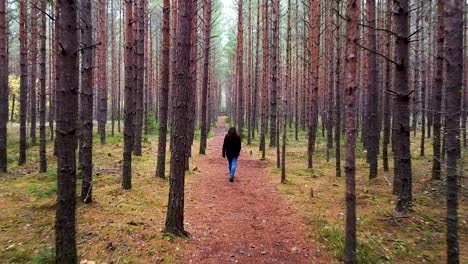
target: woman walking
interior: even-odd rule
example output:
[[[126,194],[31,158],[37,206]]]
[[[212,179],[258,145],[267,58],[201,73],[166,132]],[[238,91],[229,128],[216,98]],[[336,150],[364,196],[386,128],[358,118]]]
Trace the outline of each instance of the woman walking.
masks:
[[[241,139],[239,135],[237,133],[235,128],[231,127],[228,132],[228,133],[225,137],[223,145],[222,154],[223,158],[227,157],[229,166],[230,179],[230,182],[233,182],[234,180],[235,173],[237,164],[237,160],[239,156],[241,149]]]

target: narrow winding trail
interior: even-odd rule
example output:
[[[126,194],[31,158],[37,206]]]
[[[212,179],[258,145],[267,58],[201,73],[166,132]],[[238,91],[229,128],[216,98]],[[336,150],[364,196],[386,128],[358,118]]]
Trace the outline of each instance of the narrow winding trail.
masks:
[[[186,208],[186,229],[193,235],[189,243],[182,263],[324,263],[316,255],[314,247],[306,241],[303,222],[289,209],[287,204],[281,200],[273,184],[269,182],[264,170],[265,166],[262,162],[251,157],[245,147],[239,159],[235,182],[229,183],[227,161],[221,157],[221,150],[226,129],[224,119],[220,119],[215,136],[208,143],[208,155],[201,157],[196,164],[201,172],[191,178],[192,183],[187,187]]]

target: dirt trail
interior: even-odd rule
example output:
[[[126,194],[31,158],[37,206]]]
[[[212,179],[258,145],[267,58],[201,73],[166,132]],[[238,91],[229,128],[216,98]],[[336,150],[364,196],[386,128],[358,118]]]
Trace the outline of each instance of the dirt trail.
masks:
[[[253,159],[244,148],[239,159],[235,182],[229,183],[227,161],[221,157],[221,151],[225,130],[224,119],[220,119],[219,125],[216,131],[215,137],[210,140],[208,146],[208,155],[201,157],[197,164],[200,171],[192,180],[192,184],[188,186],[186,209],[186,229],[192,234],[192,239],[187,245],[187,249],[183,263],[326,263],[317,257],[314,247],[306,241],[303,223],[280,198],[273,184],[269,182],[264,170],[265,166],[261,161]]]

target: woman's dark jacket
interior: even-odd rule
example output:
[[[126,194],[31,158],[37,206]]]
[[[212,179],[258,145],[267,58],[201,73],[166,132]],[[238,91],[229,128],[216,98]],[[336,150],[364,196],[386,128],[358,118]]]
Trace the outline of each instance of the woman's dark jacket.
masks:
[[[223,157],[227,156],[228,159],[231,159],[235,157],[237,158],[239,156],[241,149],[241,139],[239,135],[235,134],[229,134],[225,136],[222,152]]]

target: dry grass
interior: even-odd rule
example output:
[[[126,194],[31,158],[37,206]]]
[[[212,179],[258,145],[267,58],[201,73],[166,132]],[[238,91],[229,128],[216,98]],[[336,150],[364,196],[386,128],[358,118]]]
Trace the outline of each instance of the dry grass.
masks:
[[[78,252],[81,259],[112,263],[134,263],[138,262],[171,263],[182,253],[184,241],[164,236],[162,230],[164,226],[168,188],[168,182],[154,177],[156,162],[157,143],[154,136],[150,136],[144,144],[143,157],[134,157],[133,189],[129,191],[122,190],[120,171],[123,143],[122,135],[118,134],[114,137],[108,137],[108,145],[99,145],[96,136],[94,150],[94,203],[88,205],[78,201],[77,215],[78,227],[77,234]],[[16,166],[17,148],[15,133],[11,133],[9,174],[0,175],[0,246],[0,263],[48,263],[53,262],[54,230],[56,187],[55,159],[51,153],[52,145],[48,145],[49,172],[42,174],[37,173],[38,165],[38,147],[34,146],[28,149],[28,163],[21,167]],[[80,193],[81,184],[79,179],[76,193]]]
[[[392,195],[392,188],[385,178],[391,183],[393,179],[393,173],[380,170],[378,179],[368,180],[368,165],[365,161],[365,152],[361,149],[357,149],[357,164],[356,178],[358,229],[358,259],[360,263],[441,263],[446,261],[445,224],[445,182],[430,182],[432,165],[431,140],[428,140],[426,147],[426,157],[419,157],[419,144],[412,143],[413,166],[414,202],[413,212],[403,216],[397,216],[394,211],[396,197]],[[279,184],[280,172],[276,167],[276,149],[268,149],[266,158],[270,164],[271,180],[277,183],[277,187],[284,198],[288,200],[293,208],[300,213],[309,225],[309,237],[329,255],[340,261],[343,254],[345,207],[345,177],[336,178],[334,152],[332,151],[330,161],[326,163],[326,140],[319,135],[317,149],[314,159],[314,169],[307,169],[307,146],[305,135],[302,134],[298,142],[294,140],[294,134],[290,130],[287,152],[287,184]],[[459,226],[461,262],[468,263],[468,254],[466,250],[468,243],[468,228],[466,224],[468,217],[467,190],[464,184],[459,193]],[[252,147],[253,152],[257,154],[258,144],[256,141]],[[420,142],[419,137],[412,138],[412,142]],[[344,165],[344,148],[342,148],[342,165]],[[465,151],[464,162],[468,162],[468,156]]]

